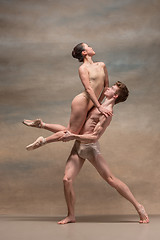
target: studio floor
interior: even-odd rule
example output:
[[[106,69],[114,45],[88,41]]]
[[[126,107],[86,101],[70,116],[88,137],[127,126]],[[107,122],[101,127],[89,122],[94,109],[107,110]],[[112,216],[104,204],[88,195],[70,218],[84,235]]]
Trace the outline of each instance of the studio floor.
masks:
[[[6,216],[0,216],[0,239],[3,240],[45,240],[43,239],[50,240],[90,240],[117,240],[121,239],[126,240],[156,240],[160,239],[160,215],[150,215],[150,224],[139,224],[137,216],[131,215],[113,215],[111,216],[82,216],[77,217],[77,222],[73,224],[62,225],[58,225],[57,221],[61,220],[61,217],[38,217]]]

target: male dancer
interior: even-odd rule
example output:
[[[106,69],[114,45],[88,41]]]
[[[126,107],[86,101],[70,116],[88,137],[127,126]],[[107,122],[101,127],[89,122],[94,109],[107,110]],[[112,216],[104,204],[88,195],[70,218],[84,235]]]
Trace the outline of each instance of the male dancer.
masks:
[[[108,116],[107,118],[103,115],[94,107],[89,113],[85,123],[79,135],[74,134],[67,131],[60,131],[47,138],[40,137],[33,143],[27,146],[27,150],[32,150],[38,148],[43,145],[47,143],[58,141],[67,141],[75,139],[76,141],[73,147],[70,155],[67,161],[65,170],[64,183],[64,189],[66,201],[68,209],[68,213],[67,217],[59,222],[57,223],[62,224],[71,223],[75,222],[74,206],[75,204],[75,196],[73,188],[73,181],[79,172],[82,167],[84,163],[85,159],[88,159],[97,170],[102,177],[124,197],[133,204],[138,213],[140,217],[140,223],[148,223],[149,219],[147,214],[144,208],[135,198],[127,186],[121,181],[114,176],[111,172],[106,162],[101,154],[99,147],[98,140],[104,132],[107,127],[111,122],[112,116]],[[127,99],[129,93],[127,88],[122,82],[118,82],[111,87],[106,89],[105,94],[106,98],[103,104],[103,107],[112,112],[114,105]],[[27,125],[34,126],[37,120],[33,121],[28,120],[28,121],[23,122]],[[40,121],[40,123],[44,128],[45,124]]]

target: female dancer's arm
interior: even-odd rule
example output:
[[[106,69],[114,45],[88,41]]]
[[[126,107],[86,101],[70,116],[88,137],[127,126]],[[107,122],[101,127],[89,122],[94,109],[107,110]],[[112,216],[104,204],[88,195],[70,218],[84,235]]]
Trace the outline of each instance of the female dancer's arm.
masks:
[[[108,73],[107,69],[104,63],[103,64],[105,75],[104,88],[101,94],[99,99],[98,100],[100,104],[101,104],[105,96],[104,93],[107,87],[108,89],[109,85]]]
[[[81,65],[79,69],[79,75],[83,85],[90,98],[94,104],[99,110],[100,106],[100,103],[99,103],[97,98],[91,86],[90,87],[89,76],[88,71],[86,67],[82,65]]]
[[[97,98],[91,86],[90,87],[89,76],[88,71],[86,67],[82,65],[81,65],[79,69],[79,75],[83,85],[90,98],[94,104],[102,114],[103,114],[107,117],[109,116],[107,115],[111,115],[113,114],[109,112],[104,108],[103,108]],[[106,84],[108,84],[107,81],[108,81],[107,79]]]

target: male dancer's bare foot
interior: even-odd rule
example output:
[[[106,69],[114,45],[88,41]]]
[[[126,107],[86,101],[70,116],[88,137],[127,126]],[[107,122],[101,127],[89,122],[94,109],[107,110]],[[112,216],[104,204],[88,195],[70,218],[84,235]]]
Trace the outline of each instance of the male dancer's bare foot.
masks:
[[[37,138],[37,140],[31,144],[26,147],[27,150],[30,151],[38,148],[44,145],[45,143],[46,145],[46,141],[45,138],[41,136],[42,137]]]
[[[75,217],[72,217],[68,216],[62,220],[58,222],[58,224],[62,224],[75,223],[76,221],[75,222]]]
[[[140,204],[137,210],[139,214],[140,218],[139,224],[140,223],[149,223],[149,218],[143,206],[143,205]]]
[[[45,124],[43,123],[41,119],[29,120],[25,120],[27,119],[23,120],[23,122],[22,123],[26,125],[26,126],[39,128],[43,128]]]

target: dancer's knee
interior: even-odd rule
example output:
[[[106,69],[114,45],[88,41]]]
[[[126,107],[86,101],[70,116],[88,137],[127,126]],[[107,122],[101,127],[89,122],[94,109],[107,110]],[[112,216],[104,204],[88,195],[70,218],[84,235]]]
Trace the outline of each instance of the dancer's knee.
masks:
[[[112,186],[113,187],[117,186],[116,185],[116,180],[114,176],[108,176],[107,179],[108,184]]]
[[[65,176],[64,175],[63,182],[64,185],[68,185],[72,184],[72,178]]]

